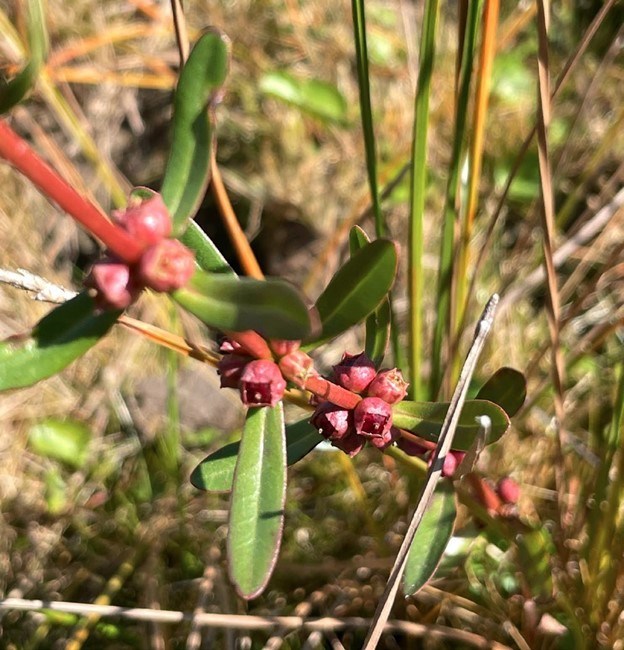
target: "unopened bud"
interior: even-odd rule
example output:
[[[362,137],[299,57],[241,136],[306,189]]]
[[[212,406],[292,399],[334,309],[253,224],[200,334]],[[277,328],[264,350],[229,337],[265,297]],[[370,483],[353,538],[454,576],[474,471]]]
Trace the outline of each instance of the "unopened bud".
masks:
[[[373,397],[378,397],[390,404],[394,404],[403,400],[407,393],[408,384],[404,379],[400,370],[396,368],[388,370],[383,370],[377,373],[377,374],[367,389],[367,395]]]
[[[153,245],[170,236],[172,229],[172,223],[170,215],[160,195],[155,193],[152,198],[147,199],[137,204],[130,204],[126,209],[113,212],[113,217],[116,222],[139,242],[147,246]]]
[[[241,375],[239,385],[241,397],[244,404],[248,406],[273,406],[279,402],[283,396],[286,387],[286,383],[278,367],[274,362],[263,359],[259,359],[248,362]]]
[[[230,353],[223,356],[219,361],[217,367],[217,371],[220,377],[220,386],[223,388],[238,388],[239,384],[244,368],[252,359],[252,357]]]
[[[387,402],[377,397],[366,397],[357,404],[354,410],[354,425],[357,434],[369,438],[375,437],[382,438],[388,433],[392,424],[392,414],[391,409]]]
[[[300,346],[300,340],[289,340],[273,339],[269,341],[270,347],[274,354],[279,358],[289,354],[297,350]]]
[[[195,271],[195,262],[193,253],[180,242],[173,239],[165,239],[149,247],[144,251],[140,261],[140,272],[146,286],[160,292],[169,292],[179,288],[185,286]]]
[[[316,428],[323,437],[329,440],[335,440],[344,437],[352,427],[352,412],[336,405],[328,401],[324,401],[317,406],[309,422]]]
[[[393,442],[399,438],[400,434],[399,430],[395,427],[391,427],[385,434],[380,437],[372,437],[368,439],[369,444],[373,446],[382,451],[389,447]]]
[[[283,374],[296,384],[300,386],[304,384],[306,379],[313,374],[317,374],[314,365],[313,359],[305,352],[297,349],[287,354],[280,359],[279,366]]]
[[[517,482],[509,477],[503,477],[498,483],[496,487],[496,491],[501,500],[507,504],[515,504],[518,502],[520,495],[520,488]]]
[[[97,291],[96,301],[101,308],[107,309],[125,309],[134,301],[140,291],[140,287],[136,286],[131,277],[130,268],[125,263],[109,259],[96,262],[84,284],[94,287]]]
[[[465,456],[467,452],[450,450],[444,458],[441,476],[452,478]],[[427,464],[430,466],[432,462],[432,457]]]
[[[354,355],[345,352],[342,359],[339,364],[333,365],[334,376],[335,382],[346,389],[358,393],[362,393],[374,379],[377,373],[373,362],[364,352]]]

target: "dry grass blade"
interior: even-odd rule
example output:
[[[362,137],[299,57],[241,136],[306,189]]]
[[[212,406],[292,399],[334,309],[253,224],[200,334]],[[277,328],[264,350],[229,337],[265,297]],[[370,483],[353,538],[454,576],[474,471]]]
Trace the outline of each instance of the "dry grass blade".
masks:
[[[190,49],[188,32],[182,4],[182,0],[171,0],[171,5],[174,24],[174,27],[180,58],[182,64],[187,60]]]
[[[438,444],[418,500],[418,505],[413,515],[391,571],[387,584],[376,611],[364,645],[364,650],[374,650],[383,632],[396,596],[401,578],[404,572],[412,542],[433,495],[437,482],[441,476],[444,458],[450,450],[455,432],[466,396],[471,378],[484,345],[492,326],[499,296],[495,293],[487,303],[477,326],[473,341],[463,366],[440,433]]]

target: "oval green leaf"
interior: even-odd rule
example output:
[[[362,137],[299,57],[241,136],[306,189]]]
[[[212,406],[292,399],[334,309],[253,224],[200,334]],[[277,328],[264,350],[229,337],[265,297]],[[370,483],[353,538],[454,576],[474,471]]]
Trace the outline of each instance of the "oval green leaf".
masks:
[[[476,398],[490,401],[498,405],[506,412],[509,417],[513,417],[521,408],[526,398],[527,390],[526,380],[523,374],[517,370],[509,367],[502,367],[493,374],[490,378],[480,389],[477,394]]]
[[[388,293],[394,281],[397,268],[397,251],[394,243],[384,239],[378,239],[356,251],[353,255],[337,272],[316,302],[316,307],[321,320],[322,330],[320,337],[314,341],[315,345],[334,337],[360,322],[376,309]]]
[[[345,98],[333,84],[314,79],[307,79],[297,78],[285,72],[277,71],[265,74],[260,80],[259,87],[262,92],[278,99],[324,121],[340,124],[345,124],[347,115],[347,103]]]
[[[250,599],[260,594],[267,584],[275,564],[282,538],[286,484],[286,462],[283,407],[281,402],[274,407],[251,408],[248,412],[240,445],[233,483],[228,535],[228,564],[230,577],[237,591],[243,598]]]
[[[25,387],[56,374],[82,355],[94,345],[108,332],[119,316],[121,312],[115,311],[96,313],[93,299],[87,293],[83,293],[53,310],[38,323],[27,341],[17,344],[11,341],[0,342],[0,390]]]
[[[195,252],[196,261],[200,268],[208,272],[235,276],[235,273],[223,255],[212,241],[196,222],[190,221],[186,230],[179,238],[182,243]]]
[[[185,232],[187,221],[194,216],[204,196],[210,178],[210,164],[213,134],[213,109],[219,98],[221,88],[226,78],[229,66],[230,52],[229,41],[224,34],[214,30],[202,35],[195,44],[181,72],[174,99],[172,142],[161,190],[162,198],[172,214],[175,234]]]
[[[91,432],[87,426],[77,421],[67,420],[48,419],[34,425],[29,431],[28,436],[29,445],[34,452],[45,457],[60,461],[74,468],[79,469],[83,467],[87,460],[88,445],[91,439]]]
[[[469,450],[475,438],[479,432],[480,426],[476,418],[487,416],[491,421],[491,430],[485,444],[489,444],[499,439],[508,428],[510,423],[507,415],[501,407],[491,402],[483,400],[467,400],[463,406],[453,443],[453,449],[465,451]],[[431,442],[437,442],[443,422],[449,406],[447,402],[420,402],[402,401],[393,407],[393,423],[400,428],[406,429]]]
[[[409,552],[403,577],[403,588],[406,596],[414,594],[427,583],[436,569],[451,537],[456,516],[455,493],[451,482],[447,480],[440,480],[437,485],[429,506],[416,532]]]
[[[280,280],[259,280],[206,273],[202,271],[197,271],[187,286],[174,292],[172,296],[179,304],[210,326],[221,330],[242,331],[253,329],[267,337],[293,340],[305,338],[311,330],[310,314],[298,292],[289,284]]]
[[[217,492],[227,492],[231,490],[240,443],[236,442],[227,445],[202,460],[192,473],[190,479],[193,486],[202,490]],[[287,465],[291,465],[299,461],[316,447],[323,439],[315,428],[306,419],[286,426],[286,445]]]

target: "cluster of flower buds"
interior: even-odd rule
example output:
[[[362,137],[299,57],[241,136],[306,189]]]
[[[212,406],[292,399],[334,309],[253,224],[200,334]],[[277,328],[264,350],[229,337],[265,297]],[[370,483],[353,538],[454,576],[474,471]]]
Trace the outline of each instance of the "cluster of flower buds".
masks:
[[[345,353],[341,361],[333,367],[332,381],[350,391],[362,395],[362,398],[353,409],[347,409],[327,401],[321,402],[317,407],[310,421],[319,432],[336,447],[340,449],[352,457],[360,451],[367,442],[381,450],[386,448],[399,437],[399,432],[392,424],[392,405],[402,400],[407,392],[407,384],[398,369],[394,369],[377,371],[371,359],[364,352],[354,355]]]
[[[224,353],[217,367],[217,371],[220,376],[220,384],[222,388],[235,388],[239,389],[242,402],[247,406],[275,406],[282,398],[286,387],[286,383],[277,364],[273,360],[263,359],[255,359],[249,355],[245,351],[237,342],[226,339],[220,344],[220,351]]]
[[[177,240],[169,238],[172,231],[171,217],[159,194],[155,194],[146,200],[131,200],[127,208],[123,210],[114,211],[112,215],[115,223],[133,237],[144,248],[138,263],[129,265],[110,256],[95,263],[86,281],[87,286],[91,286],[97,290],[96,300],[101,308],[125,309],[136,299],[143,288],[149,288],[161,292],[169,292],[184,286],[195,272],[195,260],[192,252]]]

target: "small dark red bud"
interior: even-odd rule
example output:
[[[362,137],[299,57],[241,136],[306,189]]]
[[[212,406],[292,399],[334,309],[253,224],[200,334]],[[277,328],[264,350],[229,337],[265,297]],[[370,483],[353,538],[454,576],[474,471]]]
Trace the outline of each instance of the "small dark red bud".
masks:
[[[376,437],[383,438],[389,431],[392,425],[392,412],[388,403],[381,399],[376,397],[366,397],[357,404],[354,410],[354,425],[357,434],[369,438]]]
[[[257,359],[247,363],[241,375],[239,385],[242,402],[248,406],[273,406],[279,402],[283,396],[286,387],[286,383],[276,363],[265,359]]]
[[[154,193],[154,196],[137,204],[130,204],[126,209],[113,211],[113,219],[139,242],[147,246],[153,245],[168,237],[172,230],[172,223],[170,215],[160,195]]]
[[[395,427],[391,427],[383,436],[379,437],[372,437],[368,439],[369,444],[373,446],[382,451],[389,447],[393,442],[399,438],[400,434],[399,430]]]
[[[403,400],[407,393],[408,384],[404,379],[400,370],[396,368],[393,369],[383,370],[377,373],[377,374],[367,389],[367,395],[373,397],[378,397],[390,404],[394,404]]]
[[[91,286],[98,290],[96,301],[101,308],[107,309],[125,309],[134,301],[140,292],[140,288],[136,285],[131,276],[130,268],[125,264],[116,260],[104,259],[94,264],[88,277],[85,282],[86,286]]]
[[[520,488],[517,482],[509,477],[503,477],[498,483],[496,487],[496,491],[501,500],[507,504],[515,504],[518,502],[520,495]]]
[[[283,340],[273,339],[269,341],[270,347],[274,354],[279,358],[289,354],[297,350],[300,346],[300,340]]]
[[[165,239],[149,247],[144,251],[140,261],[140,272],[146,286],[160,292],[169,292],[179,288],[185,286],[195,271],[195,261],[193,253],[180,242],[173,239]]]
[[[229,353],[223,356],[220,360],[217,366],[217,371],[220,377],[220,386],[223,388],[238,388],[242,373],[247,363],[251,361],[253,357]]]
[[[362,437],[357,435],[354,430],[351,429],[346,436],[339,439],[331,440],[331,444],[345,453],[349,455],[349,457],[353,457],[363,449],[365,441]]]
[[[397,439],[397,447],[407,454],[411,456],[424,456],[428,451],[428,449],[418,443],[406,438],[402,436]]]
[[[319,432],[323,437],[331,441],[340,439],[346,436],[352,428],[352,412],[336,405],[328,401],[324,401],[318,405],[311,418],[310,422]]]
[[[364,352],[354,355],[345,352],[341,362],[333,366],[334,376],[334,381],[344,388],[353,392],[360,393],[364,392],[375,377],[377,373],[373,362]]]
[[[465,456],[467,452],[450,450],[445,457],[443,462],[442,473],[441,471],[442,476],[452,478]],[[428,464],[430,466],[432,462],[432,458],[430,458]]]

